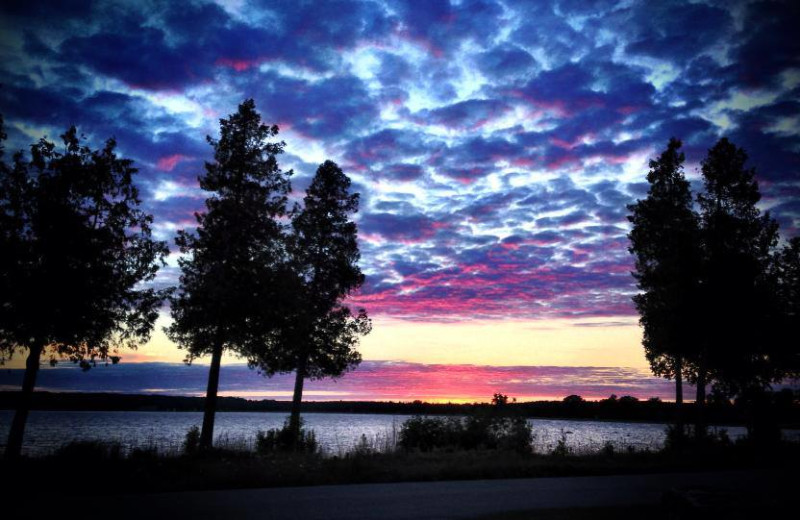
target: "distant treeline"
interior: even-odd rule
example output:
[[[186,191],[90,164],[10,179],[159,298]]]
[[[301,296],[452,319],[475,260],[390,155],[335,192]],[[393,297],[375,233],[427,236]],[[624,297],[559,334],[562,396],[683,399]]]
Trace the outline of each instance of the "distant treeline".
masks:
[[[574,395],[560,401],[538,401],[510,404],[506,406],[532,418],[567,418],[571,419],[661,422],[667,423],[673,420],[675,413],[675,404],[654,399],[643,401],[627,396],[588,402]],[[33,394],[32,410],[74,411],[203,411],[204,397],[101,393],[61,393],[37,392]],[[492,405],[486,403],[460,404],[450,403],[353,401],[306,402],[307,412],[414,415],[464,415]],[[769,406],[761,406],[758,413],[769,413],[783,428],[800,428],[800,405],[790,392],[775,393]],[[288,401],[264,400],[258,401],[235,397],[219,397],[218,410],[232,412],[290,412],[292,403]],[[710,424],[747,424],[752,418],[752,408],[744,404],[728,403],[708,403],[706,410]],[[0,393],[0,409],[13,410],[21,392],[6,391]],[[695,410],[693,402],[684,405],[687,417],[691,418]]]

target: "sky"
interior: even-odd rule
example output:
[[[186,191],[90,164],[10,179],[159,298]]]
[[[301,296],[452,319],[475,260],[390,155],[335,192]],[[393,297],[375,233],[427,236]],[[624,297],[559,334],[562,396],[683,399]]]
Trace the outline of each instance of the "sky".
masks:
[[[636,315],[626,205],[645,195],[648,164],[674,136],[684,141],[687,177],[700,189],[699,165],[705,153],[721,136],[746,149],[764,195],[760,205],[779,221],[784,239],[800,234],[800,45],[796,34],[800,13],[798,2],[478,1],[363,1],[32,2],[10,0],[0,6],[0,111],[6,120],[7,150],[24,149],[44,135],[53,140],[74,123],[95,147],[113,135],[120,155],[135,160],[145,208],[154,215],[156,237],[169,242],[172,251],[155,284],[175,286],[179,275],[175,231],[192,227],[206,196],[196,182],[212,152],[205,136],[218,136],[219,121],[251,97],[265,122],[278,125],[287,150],[278,160],[292,175],[293,196],[300,199],[318,165],[328,158],[340,164],[362,197],[357,220],[365,286],[349,301],[368,310],[375,327],[360,345],[365,365],[340,381],[315,383],[319,398],[488,399],[493,391],[528,397],[609,394],[669,397],[669,383],[649,376]],[[134,380],[124,391],[199,392],[204,384],[180,365],[183,355],[160,331],[169,319],[165,310],[148,345],[123,355],[123,364],[109,368]],[[290,379],[252,379],[237,359],[227,358],[222,391],[255,396],[278,395],[292,388]],[[53,389],[117,388],[104,376],[61,368]],[[12,386],[19,356],[0,372],[0,386]],[[165,384],[153,385],[146,367]]]

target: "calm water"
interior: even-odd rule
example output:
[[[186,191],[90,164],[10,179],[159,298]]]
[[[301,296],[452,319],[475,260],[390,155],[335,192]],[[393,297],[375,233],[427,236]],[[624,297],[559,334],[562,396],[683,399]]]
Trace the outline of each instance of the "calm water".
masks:
[[[70,441],[83,440],[117,441],[127,448],[156,446],[162,452],[178,452],[189,427],[202,425],[202,412],[85,412],[35,411],[30,414],[26,430],[23,452],[34,455],[45,454]],[[569,448],[581,454],[601,449],[607,441],[617,448],[658,449],[663,446],[665,435],[665,424],[531,419],[534,432],[534,449],[539,453],[551,451],[563,434]],[[411,416],[395,415],[309,413],[303,415],[306,427],[315,430],[319,443],[327,453],[338,454],[351,450],[365,434],[370,446],[381,450],[394,446],[401,424]],[[215,432],[217,441],[232,447],[251,448],[257,431],[281,427],[286,417],[284,413],[244,412],[221,412],[216,414]],[[0,410],[0,444],[6,441],[13,412]],[[727,427],[727,431],[732,439],[746,434],[744,427]],[[793,431],[790,436],[798,438],[798,431]]]

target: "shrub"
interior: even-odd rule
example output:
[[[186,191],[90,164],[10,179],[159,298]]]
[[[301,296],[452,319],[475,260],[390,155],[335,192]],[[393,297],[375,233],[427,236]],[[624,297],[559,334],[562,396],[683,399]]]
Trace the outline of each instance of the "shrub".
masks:
[[[199,451],[200,437],[200,430],[198,426],[194,424],[187,432],[182,446],[183,452],[187,455],[191,455],[195,454]]]
[[[680,428],[675,425],[669,424],[666,429],[666,434],[664,446],[665,450],[676,450],[685,448],[689,443],[689,438],[683,428]]]
[[[415,416],[403,423],[400,430],[398,443],[400,447],[409,450],[429,451],[440,448],[457,446],[457,439],[463,435],[461,420],[457,418],[448,418]]]
[[[266,432],[258,431],[256,435],[256,441],[255,445],[256,453],[263,455],[278,452],[291,452],[316,453],[318,450],[318,445],[314,431],[302,428],[302,424],[295,443],[295,440],[288,419],[280,429],[271,429]]]
[[[358,456],[366,456],[373,455],[376,451],[372,444],[368,440],[366,435],[362,434],[359,441],[354,448],[351,455]]]
[[[403,423],[401,427],[398,444],[402,448],[408,450],[431,451],[437,449],[461,449],[465,450],[488,449],[495,449],[530,453],[532,449],[532,430],[525,417],[511,414],[507,410],[504,401],[488,411],[479,410],[464,418],[456,417],[445,418],[416,416]]]
[[[521,453],[528,453],[532,452],[533,433],[532,428],[525,417],[516,417],[509,419],[507,428],[504,433],[500,438],[500,443],[499,448],[508,450],[512,450]]]
[[[601,449],[601,453],[606,456],[610,457],[615,455],[616,450],[615,447],[611,441],[607,440],[603,445]]]
[[[570,454],[570,450],[567,445],[566,440],[566,434],[562,428],[560,433],[560,437],[557,442],[556,445],[552,451],[552,455],[562,457],[566,456]]]
[[[116,442],[105,442],[89,440],[90,441],[73,441],[60,447],[54,454],[58,458],[75,461],[81,461],[89,459],[100,460],[117,460],[122,458],[122,447],[120,443]]]

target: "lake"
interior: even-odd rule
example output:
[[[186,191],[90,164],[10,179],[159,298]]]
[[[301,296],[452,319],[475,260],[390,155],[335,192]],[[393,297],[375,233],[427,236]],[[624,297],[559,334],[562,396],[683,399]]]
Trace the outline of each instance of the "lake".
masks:
[[[97,440],[105,442],[119,442],[127,450],[138,447],[156,447],[162,454],[179,452],[187,431],[193,426],[201,426],[202,412],[165,412],[129,411],[95,412],[67,411],[34,411],[30,414],[26,430],[23,452],[32,455],[48,454],[67,442],[82,440]],[[608,441],[617,449],[655,450],[662,447],[665,439],[665,425],[654,423],[635,423],[542,419],[530,419],[534,433],[534,450],[540,453],[551,452],[563,435],[568,448],[577,453],[598,452]],[[400,415],[318,413],[303,414],[305,427],[315,430],[319,444],[328,454],[343,454],[350,450],[365,436],[369,446],[381,450],[395,446],[402,423],[411,416]],[[216,414],[215,442],[235,448],[252,448],[257,431],[281,427],[288,416],[284,413],[256,412],[220,412]],[[5,443],[13,414],[12,410],[0,410],[0,442]],[[732,439],[745,435],[745,428],[734,426],[725,428]],[[784,432],[794,439],[800,438],[800,431]]]

